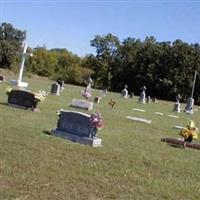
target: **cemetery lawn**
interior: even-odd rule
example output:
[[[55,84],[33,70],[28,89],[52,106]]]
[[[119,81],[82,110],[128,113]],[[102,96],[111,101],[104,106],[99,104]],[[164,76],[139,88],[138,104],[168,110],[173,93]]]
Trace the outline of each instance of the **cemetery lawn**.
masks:
[[[69,199],[82,200],[127,199],[136,200],[174,200],[178,199],[185,200],[198,200],[200,197],[200,151],[175,147],[159,141],[162,137],[167,136],[175,138],[179,138],[178,131],[172,127],[176,125],[184,126],[189,122],[190,118],[194,120],[199,128],[200,126],[200,107],[194,107],[199,110],[195,112],[193,116],[187,115],[183,112],[177,113],[172,112],[174,102],[159,101],[159,104],[148,104],[144,105],[137,103],[138,96],[131,99],[122,99],[118,93],[109,93],[107,97],[103,98],[100,104],[95,104],[95,109],[91,112],[69,107],[73,98],[81,99],[81,94],[82,87],[70,85],[65,85],[65,89],[60,96],[48,96],[47,100],[43,103],[39,103],[40,112],[36,112],[15,108],[7,105],[7,101],[6,88],[9,87],[9,80],[6,76],[7,82],[0,85],[0,200],[64,200]],[[52,129],[56,127],[58,117],[56,113],[58,109],[73,110],[88,113],[97,112],[101,112],[104,118],[105,126],[97,135],[102,139],[103,147],[95,148],[78,144],[49,135]],[[32,91],[44,90],[50,91],[52,81],[41,79],[36,79],[26,78],[23,80],[28,82]],[[130,120],[125,118],[127,116],[141,117],[152,120],[152,124],[147,124]],[[117,102],[113,110],[108,104],[111,98]],[[141,112],[133,111],[133,108],[143,109],[147,112]],[[93,97],[100,94],[99,90],[93,90]],[[167,115],[178,115],[179,119],[167,117]],[[154,114],[154,112],[163,112],[163,116]],[[184,108],[184,103],[180,106]],[[200,143],[200,139],[196,141]]]

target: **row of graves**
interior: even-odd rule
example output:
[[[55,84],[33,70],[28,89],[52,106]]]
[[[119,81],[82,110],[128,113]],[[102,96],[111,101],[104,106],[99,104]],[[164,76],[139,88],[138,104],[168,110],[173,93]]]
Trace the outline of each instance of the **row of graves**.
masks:
[[[180,130],[179,135],[183,137],[178,139],[174,138],[167,137],[161,138],[161,141],[164,142],[169,143],[170,145],[182,147],[187,148],[185,147],[196,149],[200,149],[200,144],[193,141],[198,138],[198,129],[193,121],[191,120],[189,124],[185,127],[181,126],[178,125],[173,128],[175,128]],[[184,110],[186,114],[190,114],[191,116],[194,112],[194,108],[193,110],[194,105],[194,101],[193,96],[194,88],[196,77],[197,72],[195,72],[194,80],[193,85],[191,97],[187,98],[186,105]],[[150,103],[151,100],[155,103],[159,103],[158,102],[155,97],[151,99],[148,95],[146,98],[146,89],[147,89],[144,85],[141,89],[141,92],[139,97],[138,102],[143,104]],[[152,124],[152,120],[140,117],[132,116],[126,116],[127,119],[133,120],[142,123]],[[177,93],[176,100],[176,101],[173,108],[173,111],[179,113],[181,112],[181,107],[180,103],[181,95]],[[128,95],[127,85],[125,85],[125,86],[121,93],[121,96],[126,99],[129,97],[132,98],[132,94]],[[134,108],[131,110],[138,112],[146,112],[144,109]],[[180,116],[172,115],[167,115],[167,117],[174,118],[178,119],[179,117]],[[160,112],[153,112],[157,115],[164,116],[164,113]]]
[[[97,131],[103,127],[103,119],[100,113],[94,113],[90,115],[86,114],[82,112],[65,110],[61,109],[58,112],[58,116],[57,127],[51,131],[52,135],[66,139],[71,141],[96,147],[102,146],[102,140],[95,135],[97,135]],[[22,60],[20,70],[19,77],[17,81],[11,79],[11,83],[17,85],[19,89],[12,90],[12,89],[7,90],[8,98],[8,104],[14,106],[34,111],[38,110],[37,109],[38,102],[43,101],[49,94],[44,91],[40,91],[36,93],[30,91],[26,89],[28,87],[28,83],[22,81],[22,76],[26,57],[31,55],[26,53],[27,45],[25,44],[23,53],[22,54]],[[73,99],[70,106],[76,108],[92,111],[94,103],[100,103],[101,99],[107,95],[107,89],[103,89],[102,95],[94,97],[94,102],[90,101],[92,94],[92,87],[93,81],[90,77],[87,82],[86,81],[87,85],[81,94],[84,99]],[[189,145],[196,136],[197,138],[197,132],[198,130],[192,121],[186,128],[182,128],[180,133],[184,138],[184,140],[176,140],[168,138],[161,139],[161,141],[174,143],[179,145],[200,149],[200,144],[195,144]],[[58,80],[57,82],[52,84],[50,94],[59,95],[64,89],[64,81]],[[151,102],[149,95],[146,99],[146,88],[144,85],[141,89],[141,93],[138,102],[143,104]],[[185,113],[193,114],[192,110],[194,102],[192,96],[188,101],[186,105],[186,112],[187,110],[191,111]],[[152,120],[149,120],[132,116],[127,116],[126,118],[136,121],[148,123],[150,124]],[[122,92],[122,97],[126,99],[128,98],[128,88],[126,84]],[[175,104],[174,111],[179,112],[180,108],[179,107],[180,96],[177,96],[177,100]],[[108,104],[113,108],[116,103],[112,98]],[[135,111],[145,112],[145,110],[138,109],[134,108]],[[154,113],[160,115],[163,113],[157,112]],[[174,117],[176,116],[171,116],[167,115],[170,117]]]
[[[147,90],[146,86],[144,86],[139,90],[141,90],[140,97],[139,95],[138,102],[144,104],[148,103],[147,104],[151,102],[151,101],[155,103],[157,103],[157,101],[155,97],[151,98],[151,97],[146,95],[146,88]],[[129,86],[125,85],[123,91],[122,89],[121,94],[122,98],[128,99],[128,98],[132,99],[134,95],[134,94],[132,91],[129,95],[128,91],[128,87]]]

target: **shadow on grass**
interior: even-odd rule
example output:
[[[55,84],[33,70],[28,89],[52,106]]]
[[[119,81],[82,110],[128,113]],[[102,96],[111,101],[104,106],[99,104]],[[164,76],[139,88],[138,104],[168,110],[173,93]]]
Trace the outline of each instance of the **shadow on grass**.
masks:
[[[8,103],[2,102],[0,102],[0,105],[9,106]]]
[[[177,148],[184,149],[182,145],[169,144],[168,145],[175,148]]]
[[[42,130],[43,133],[47,135],[51,135],[51,132],[49,131],[44,130],[43,132]]]

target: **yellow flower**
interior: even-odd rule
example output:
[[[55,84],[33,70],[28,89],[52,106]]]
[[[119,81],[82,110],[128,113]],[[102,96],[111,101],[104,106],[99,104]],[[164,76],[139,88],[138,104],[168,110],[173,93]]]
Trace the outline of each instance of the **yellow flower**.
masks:
[[[9,87],[7,88],[6,89],[6,93],[8,94],[13,90],[11,89],[13,88]]]
[[[44,102],[46,99],[47,93],[44,91],[39,91],[36,93],[34,93],[35,98],[42,102]]]
[[[187,139],[191,137],[193,138],[191,139],[197,139],[198,137],[198,129],[195,125],[195,124],[196,123],[191,120],[189,124],[189,125],[186,126],[186,128],[184,128],[180,131],[179,136],[180,134],[183,138]]]

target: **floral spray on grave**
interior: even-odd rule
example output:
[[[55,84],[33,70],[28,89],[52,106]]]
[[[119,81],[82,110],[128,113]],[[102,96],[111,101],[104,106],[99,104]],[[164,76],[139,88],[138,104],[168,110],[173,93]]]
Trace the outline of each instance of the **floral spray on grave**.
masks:
[[[193,139],[198,139],[198,129],[195,124],[195,122],[191,120],[189,124],[179,132],[179,135],[183,137],[184,139],[184,147],[186,147],[186,142],[187,142],[191,143]]]
[[[89,99],[92,95],[92,91],[91,93],[92,89],[92,87],[91,89],[93,81],[90,77],[88,81],[85,81],[87,85],[87,86],[82,92],[81,90],[81,95],[87,99]]]
[[[91,114],[90,118],[91,128],[91,132],[90,134],[91,138],[95,138],[96,136],[97,130],[100,130],[104,127],[103,118],[101,114],[102,113],[97,112],[99,113],[95,113]]]

